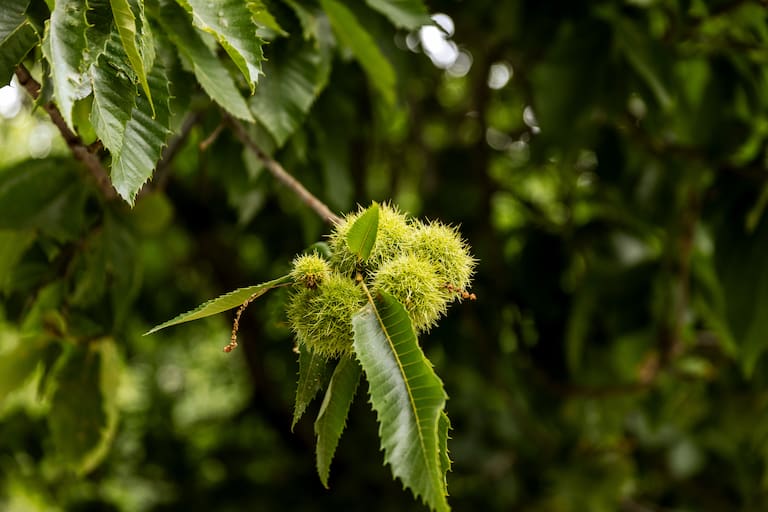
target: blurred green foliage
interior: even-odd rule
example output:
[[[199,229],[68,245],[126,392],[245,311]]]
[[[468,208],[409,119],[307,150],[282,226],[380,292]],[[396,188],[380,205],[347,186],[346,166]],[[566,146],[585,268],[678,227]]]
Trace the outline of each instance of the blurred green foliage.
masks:
[[[296,132],[286,138],[282,128],[254,125],[250,133],[292,173],[338,213],[390,198],[408,213],[459,225],[480,261],[473,288],[479,300],[454,306],[450,315],[421,341],[450,395],[452,473],[447,478],[455,510],[583,511],[751,511],[768,509],[768,215],[768,11],[756,0],[503,1],[429,2],[430,11],[446,13],[454,24],[433,43],[418,30],[394,32],[383,16],[349,4],[397,72],[396,108],[370,89],[361,66],[339,52],[325,88]],[[286,274],[292,257],[327,234],[327,226],[265,171],[226,128],[212,139],[222,114],[186,81],[182,66],[172,69],[177,127],[190,114],[195,122],[171,164],[162,167],[134,207],[103,202],[58,141],[50,155],[21,149],[41,117],[29,109],[0,123],[0,385],[0,508],[11,511],[330,510],[421,510],[381,464],[375,417],[361,392],[354,401],[326,491],[314,472],[312,422],[302,421],[290,432],[297,364],[280,291],[248,309],[240,324],[241,348],[226,356],[231,317],[223,316],[142,337],[145,330],[219,293]],[[66,466],[52,421],[58,403],[48,375],[103,345],[119,353],[118,423],[106,459],[85,477]],[[300,32],[299,20],[277,9],[285,30]],[[265,48],[267,58],[284,50],[278,42]],[[452,52],[451,63],[441,62],[435,48]],[[76,407],[93,408],[87,400],[74,400]]]

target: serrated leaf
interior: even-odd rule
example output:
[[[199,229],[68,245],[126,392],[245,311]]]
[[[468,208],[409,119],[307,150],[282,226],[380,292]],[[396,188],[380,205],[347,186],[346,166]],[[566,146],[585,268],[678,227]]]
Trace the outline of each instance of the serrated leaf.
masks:
[[[31,339],[18,339],[17,345],[13,349],[0,354],[0,405],[10,393],[21,387],[30,380],[42,358],[44,349],[49,340],[43,338],[30,340]]]
[[[137,97],[136,105],[131,112],[131,117],[125,127],[123,144],[118,154],[112,154],[111,179],[114,187],[122,198],[132,205],[138,192],[150,177],[160,157],[170,131],[169,129],[170,121],[168,80],[163,69],[156,65],[148,77],[150,88],[155,99],[154,114],[147,98],[142,93]]]
[[[268,10],[265,4],[260,0],[251,0],[250,3],[251,4],[250,8],[253,16],[252,19],[258,25],[273,31],[278,34],[286,37],[288,34],[279,24],[273,16]]]
[[[404,307],[388,293],[381,291],[375,302],[369,297],[369,304],[352,317],[355,353],[369,382],[369,394],[380,425],[379,435],[385,454],[385,462],[391,465],[393,475],[397,477],[432,509],[440,511],[449,510],[443,467],[445,463],[440,445],[439,420],[447,398],[441,381],[420,348],[409,316]]]
[[[90,93],[90,83],[85,73],[85,64],[87,43],[85,37],[87,26],[85,14],[81,0],[58,0],[52,12],[43,44],[44,54],[50,65],[54,96],[62,116],[70,128],[74,128],[72,121],[72,109],[76,101],[85,97]]]
[[[230,73],[208,45],[202,40],[203,33],[194,29],[191,24],[191,20],[186,12],[174,4],[165,3],[158,20],[168,36],[180,53],[186,56],[192,64],[194,74],[205,92],[218,104],[233,116],[246,121],[253,122],[253,117],[246,101],[243,97]]]
[[[121,48],[109,41],[106,53],[100,56],[91,70],[91,76],[93,91],[93,101],[90,116],[91,122],[98,137],[113,156],[119,155],[124,143],[126,127],[136,106],[137,91],[135,86],[128,76],[117,68],[116,64],[124,54]]]
[[[421,0],[366,0],[367,4],[372,8],[384,14],[395,26],[411,30],[415,30],[424,25],[430,24],[431,20],[424,4]]]
[[[86,19],[88,26],[86,33],[86,39],[88,47],[88,58],[89,62],[95,62],[105,49],[105,46],[111,35],[113,26],[113,16],[110,5],[109,0],[86,0]]]
[[[321,5],[329,19],[334,32],[341,43],[352,52],[367,74],[373,87],[377,89],[388,104],[393,105],[395,101],[395,92],[396,76],[392,65],[379,48],[371,34],[363,27],[353,13],[343,4],[335,0],[320,0]]]
[[[451,470],[452,463],[450,458],[447,444],[450,437],[449,432],[451,427],[449,419],[445,411],[441,411],[438,422],[438,444],[440,459],[440,466],[443,478],[447,490],[447,485],[446,478],[447,472]]]
[[[114,21],[127,57],[141,85],[153,115],[155,107],[149,82],[149,75],[154,59],[154,44],[149,26],[143,13],[143,4],[139,3],[137,7],[140,13],[140,20],[142,24],[142,31],[139,35],[137,27],[137,20],[128,0],[110,0]]]
[[[299,376],[297,386],[292,424],[291,425],[291,431],[301,418],[306,408],[323,386],[328,368],[327,362],[325,358],[314,352],[309,350],[305,345],[299,344],[298,348],[299,352]]]
[[[292,282],[291,277],[287,275],[282,277],[268,282],[253,286],[238,289],[206,302],[194,309],[178,316],[149,330],[145,335],[151,334],[167,327],[203,318],[238,307],[250,297],[254,296],[259,297],[272,289]]]
[[[378,204],[374,202],[365,212],[361,214],[349,229],[346,238],[347,244],[351,252],[356,255],[361,261],[365,261],[369,257],[376,240],[378,228],[379,214],[379,208]]]
[[[119,359],[112,339],[104,339],[81,346],[73,347],[56,374],[57,387],[51,400],[51,407],[48,417],[53,443],[62,461],[80,475],[84,474],[94,469],[106,454],[115,432],[117,421],[116,393],[119,374]]]
[[[274,44],[272,48],[279,48],[287,51],[276,52],[264,66],[265,75],[262,79],[256,92],[250,101],[252,112],[280,146],[300,127],[315,100],[326,85],[330,69],[330,53],[313,44],[307,43],[299,50],[283,45]]]
[[[322,483],[327,489],[331,463],[341,435],[346,425],[346,419],[360,379],[361,369],[358,362],[348,357],[344,357],[339,362],[335,369],[330,381],[314,427],[317,438],[316,455],[317,469]]]
[[[257,26],[254,21],[264,7],[261,3],[251,0],[222,0],[215,2],[207,0],[178,0],[176,1],[192,15],[194,25],[204,31],[214,35],[246,79],[253,93],[261,71],[261,63],[263,59],[262,41],[256,34]]]

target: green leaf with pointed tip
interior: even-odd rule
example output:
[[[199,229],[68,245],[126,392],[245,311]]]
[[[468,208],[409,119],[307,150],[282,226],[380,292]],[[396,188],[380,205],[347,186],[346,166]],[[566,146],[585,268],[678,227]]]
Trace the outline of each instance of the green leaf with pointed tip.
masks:
[[[130,63],[141,85],[151,110],[154,116],[154,104],[148,76],[154,60],[154,45],[151,32],[143,12],[143,4],[139,2],[138,7],[140,14],[140,20],[142,24],[142,31],[139,35],[137,27],[137,20],[128,0],[110,0],[115,23],[124,49]]]
[[[208,301],[195,308],[153,328],[144,335],[148,335],[170,326],[179,324],[203,318],[238,307],[251,297],[259,297],[272,289],[292,282],[291,276],[287,275],[280,278],[261,284],[235,290],[219,297]]]
[[[280,146],[300,127],[315,100],[325,86],[330,72],[330,53],[311,43],[305,43],[300,49],[290,48],[286,45],[274,43],[275,53],[264,67],[265,74],[250,102],[252,112]]]
[[[334,32],[341,43],[351,51],[368,75],[373,87],[377,89],[388,104],[393,105],[395,101],[395,92],[396,76],[392,65],[379,48],[371,34],[363,27],[353,13],[343,4],[335,0],[320,0],[321,5],[329,19]]]
[[[401,304],[387,292],[380,292],[375,302],[369,295],[369,304],[352,317],[354,336],[354,350],[369,383],[369,394],[380,425],[379,435],[385,454],[385,462],[391,465],[393,475],[397,477],[432,509],[439,511],[449,511],[444,474],[445,459],[439,424],[447,397],[441,381],[420,348],[409,315]]]
[[[431,23],[431,19],[428,15],[427,10],[424,4],[421,0],[366,0],[367,4],[372,8],[384,14],[392,23],[398,27],[413,30]]]
[[[249,7],[252,13],[252,18],[255,23],[260,26],[269,29],[282,36],[287,36],[288,34],[279,24],[261,0],[251,0]]]
[[[194,74],[205,92],[218,104],[234,117],[250,122],[254,120],[247,103],[243,97],[230,73],[203,38],[206,34],[194,29],[191,24],[191,20],[186,12],[175,4],[165,3],[162,8],[158,21],[179,52],[187,57],[192,65]]]
[[[314,427],[317,438],[316,454],[317,468],[322,484],[327,488],[331,463],[341,435],[346,425],[346,419],[360,379],[361,369],[358,362],[348,357],[344,357],[339,362],[331,378]]]
[[[292,431],[301,418],[309,403],[313,400],[317,393],[323,386],[328,369],[327,362],[325,358],[310,350],[303,344],[299,344],[298,348],[299,352],[299,377],[297,386],[293,418],[291,426]]]
[[[85,14],[81,0],[58,0],[51,14],[43,44],[43,52],[51,67],[51,72],[54,98],[64,119],[70,128],[74,129],[72,121],[72,111],[75,101],[85,97],[91,92],[90,83],[84,71],[87,43],[85,37],[87,26]]]
[[[369,257],[376,240],[378,228],[379,216],[379,208],[378,204],[374,202],[354,223],[349,229],[347,236],[347,244],[351,252],[357,255],[360,260],[364,261]]]
[[[155,66],[147,79],[155,100],[154,117],[153,110],[146,96],[139,94],[129,120],[125,127],[123,142],[118,153],[112,155],[111,180],[119,195],[132,206],[137,193],[151,176],[161,156],[162,150],[170,133],[169,127],[170,123],[168,79],[161,67]]]
[[[20,388],[30,380],[42,358],[44,349],[48,342],[45,338],[35,339],[36,340],[23,339],[19,339],[14,349],[1,353],[0,356],[0,406],[8,394]]]
[[[105,339],[72,348],[70,353],[56,373],[57,388],[51,400],[51,407],[48,417],[53,443],[63,462],[81,476],[94,469],[106,454],[116,431],[117,417],[116,394],[120,368],[116,347],[111,339]]]
[[[178,0],[176,1],[192,15],[194,25],[204,31],[214,35],[246,79],[253,93],[261,71],[261,63],[263,59],[262,40],[255,34],[258,27],[254,19],[259,16],[263,16],[262,10],[264,6],[260,1],[248,0],[221,0],[214,2],[207,0]]]

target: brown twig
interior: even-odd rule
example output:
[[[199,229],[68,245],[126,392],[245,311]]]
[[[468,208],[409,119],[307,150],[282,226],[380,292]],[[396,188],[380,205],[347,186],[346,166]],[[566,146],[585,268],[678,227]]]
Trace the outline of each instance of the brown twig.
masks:
[[[109,200],[115,199],[117,195],[110,182],[108,173],[101,163],[100,159],[86,147],[80,137],[69,128],[56,105],[52,102],[48,102],[41,106],[48,114],[51,120],[58,129],[66,143],[75,157],[82,162],[95,180],[98,187],[104,197]],[[20,85],[24,87],[30,96],[35,100],[39,99],[41,86],[31,75],[24,65],[20,64],[16,68],[15,73]]]
[[[231,117],[227,117],[228,122],[233,129],[236,136],[247,148],[253,152],[278,181],[293,191],[305,204],[311,208],[325,221],[332,224],[337,224],[343,220],[331,211],[326,205],[310,192],[298,181],[285,170],[280,163],[273,159],[262,150],[251,137],[243,125],[237,120]]]
[[[254,294],[244,301],[240,306],[235,316],[233,323],[233,327],[231,333],[230,343],[224,347],[223,351],[228,353],[235,349],[238,345],[237,340],[237,335],[239,328],[239,324],[241,316],[244,311],[252,301],[256,299],[260,294]]]

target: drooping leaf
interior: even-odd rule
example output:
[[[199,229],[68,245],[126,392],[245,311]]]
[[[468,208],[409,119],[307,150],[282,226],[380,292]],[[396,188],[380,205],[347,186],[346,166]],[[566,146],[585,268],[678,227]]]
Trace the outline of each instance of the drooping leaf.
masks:
[[[137,89],[125,71],[120,70],[120,64],[128,59],[117,39],[117,34],[113,33],[112,38],[107,42],[105,51],[91,68],[91,76],[93,91],[93,101],[91,111],[91,122],[97,135],[112,155],[119,155],[123,145],[127,125],[136,106],[137,94]]]
[[[43,45],[44,54],[50,65],[54,97],[64,119],[70,127],[74,129],[72,121],[72,111],[75,101],[85,97],[91,92],[90,83],[84,71],[86,56],[87,43],[85,37],[87,26],[84,9],[81,0],[58,0],[52,12]]]
[[[251,9],[253,21],[259,26],[266,28],[282,36],[287,36],[288,34],[279,24],[273,16],[268,10],[265,4],[260,0],[251,0],[249,8]]]
[[[363,214],[358,217],[347,233],[347,244],[351,252],[357,255],[360,260],[364,261],[369,257],[375,243],[378,229],[379,213],[379,209],[378,204],[374,202]]]
[[[366,0],[367,4],[374,9],[380,12],[389,18],[392,23],[398,27],[413,30],[431,23],[427,10],[424,4],[421,0]]]
[[[343,4],[336,0],[320,0],[321,5],[328,17],[334,32],[341,43],[351,51],[368,75],[372,86],[378,90],[387,103],[391,105],[395,103],[395,90],[396,78],[394,70],[391,64],[384,55],[369,32],[363,27],[353,13]]]
[[[262,10],[266,10],[260,1],[248,0],[223,0],[216,2],[211,2],[207,0],[177,0],[192,16],[194,25],[204,31],[214,35],[246,79],[253,93],[261,71],[261,63],[263,59],[262,41],[256,34],[258,27],[254,20],[257,16],[264,17]]]
[[[86,195],[86,190],[81,184],[70,160],[52,158],[41,160],[28,160],[0,173],[0,229],[23,230],[27,229],[40,230],[62,239],[76,238],[83,221],[82,205]]]
[[[0,354],[0,406],[8,394],[21,387],[30,380],[42,357],[44,348],[49,341],[43,338],[31,339],[22,339],[18,340],[16,345],[13,349]]]
[[[148,335],[170,326],[199,319],[238,307],[250,297],[254,296],[258,297],[272,289],[292,282],[290,276],[283,276],[283,277],[258,285],[238,289],[206,302],[195,308],[153,328],[144,335]]]
[[[229,72],[210,47],[203,41],[205,34],[192,28],[190,16],[176,5],[169,2],[164,4],[158,19],[166,33],[181,54],[185,55],[192,64],[194,73],[198,81],[206,93],[217,103],[235,117],[247,121],[253,121],[253,117],[246,102]]]
[[[301,418],[306,408],[323,386],[328,367],[325,358],[310,350],[303,344],[299,344],[298,348],[299,352],[299,377],[297,386],[293,418],[291,426],[292,430]]]
[[[151,110],[154,115],[154,103],[149,82],[149,75],[155,56],[152,35],[143,12],[143,3],[139,2],[137,6],[142,24],[141,34],[137,28],[137,19],[131,7],[129,0],[110,0],[114,21],[127,57],[141,85]]]
[[[111,177],[113,185],[121,197],[132,205],[139,190],[150,177],[160,157],[167,138],[170,133],[169,127],[170,121],[168,80],[163,69],[156,65],[148,77],[150,87],[155,100],[154,114],[147,98],[141,93],[136,100],[136,107],[132,110],[130,119],[126,125],[122,147],[117,155],[113,154]]]
[[[355,353],[368,380],[371,402],[380,422],[379,435],[385,454],[385,462],[391,465],[393,475],[397,477],[432,509],[440,511],[449,510],[444,475],[445,458],[442,454],[439,420],[447,398],[441,381],[420,348],[410,319],[404,307],[394,297],[382,291],[376,301],[372,301],[352,317]]]
[[[275,139],[281,147],[303,122],[311,106],[326,84],[330,70],[330,54],[312,43],[305,43],[298,51],[292,47],[290,52],[277,52],[264,66],[265,75],[262,79],[256,92],[249,102],[253,113]],[[281,49],[289,45],[280,45]]]
[[[91,63],[95,62],[105,49],[105,46],[111,35],[113,27],[113,16],[110,4],[110,0],[86,0],[86,19],[88,26],[86,33],[86,39],[88,47],[88,58]]]
[[[357,361],[348,357],[344,357],[339,362],[331,378],[322,404],[314,426],[317,438],[316,457],[318,474],[324,486],[328,489],[328,480],[331,463],[341,435],[346,425],[346,419],[360,379],[361,369]]]
[[[56,374],[57,386],[51,401],[51,408],[48,417],[53,443],[63,462],[81,476],[94,469],[106,454],[115,432],[117,421],[116,393],[119,374],[119,359],[114,343],[111,339],[103,339],[84,346],[73,347]]]

